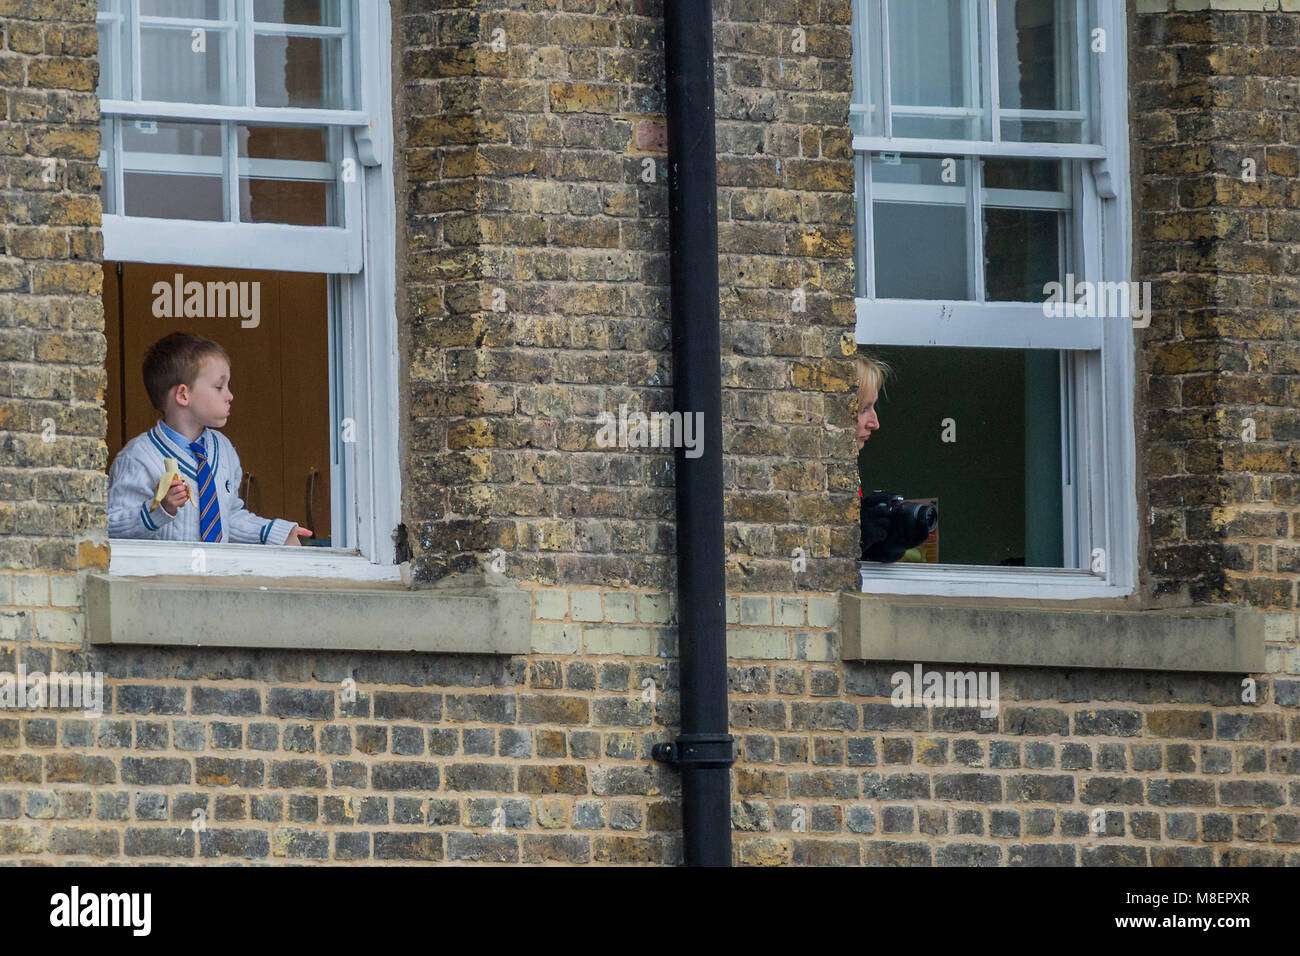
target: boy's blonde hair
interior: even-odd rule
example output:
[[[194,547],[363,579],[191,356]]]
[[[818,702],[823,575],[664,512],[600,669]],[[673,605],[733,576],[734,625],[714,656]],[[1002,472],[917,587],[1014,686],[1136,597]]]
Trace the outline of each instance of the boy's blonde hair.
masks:
[[[857,383],[857,406],[859,414],[866,403],[868,396],[874,393],[878,396],[884,389],[887,380],[893,373],[892,368],[884,362],[863,352],[857,356],[855,360]]]

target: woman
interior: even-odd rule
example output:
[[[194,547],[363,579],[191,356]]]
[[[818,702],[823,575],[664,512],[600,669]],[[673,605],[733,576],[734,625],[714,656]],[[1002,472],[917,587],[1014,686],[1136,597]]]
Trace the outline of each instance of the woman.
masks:
[[[880,424],[875,405],[888,377],[892,371],[888,365],[872,357],[860,354],[855,361],[857,373],[857,436],[859,453]],[[879,493],[864,497],[861,487],[858,492],[861,500],[861,543],[863,554],[874,543],[885,540],[888,534],[890,523],[888,515],[875,505],[889,500],[891,496],[887,493]]]

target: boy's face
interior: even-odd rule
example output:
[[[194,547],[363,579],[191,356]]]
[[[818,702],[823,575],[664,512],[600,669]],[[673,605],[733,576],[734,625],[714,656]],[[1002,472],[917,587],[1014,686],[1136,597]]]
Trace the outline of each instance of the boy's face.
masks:
[[[177,404],[188,410],[189,417],[195,424],[205,428],[221,428],[226,424],[233,395],[229,388],[230,370],[228,362],[220,356],[206,356],[201,361],[199,373],[192,387],[181,386],[177,394]]]
[[[861,450],[866,441],[870,438],[871,432],[879,428],[880,426],[875,407],[878,396],[877,392],[869,392],[865,397],[865,401],[860,409],[857,421],[857,427],[858,449]]]

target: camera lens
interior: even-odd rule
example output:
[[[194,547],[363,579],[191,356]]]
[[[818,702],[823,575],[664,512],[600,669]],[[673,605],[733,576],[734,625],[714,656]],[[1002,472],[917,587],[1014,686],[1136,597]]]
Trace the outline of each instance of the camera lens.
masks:
[[[929,535],[937,523],[937,510],[931,505],[912,502],[905,502],[899,506],[898,523],[900,534],[908,548],[913,547],[923,542]]]

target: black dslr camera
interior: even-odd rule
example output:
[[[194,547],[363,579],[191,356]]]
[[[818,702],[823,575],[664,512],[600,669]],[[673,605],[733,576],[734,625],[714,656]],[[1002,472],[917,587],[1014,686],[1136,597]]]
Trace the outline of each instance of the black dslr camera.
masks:
[[[930,505],[905,500],[902,496],[886,492],[876,492],[861,499],[862,560],[886,563],[898,561],[906,551],[924,542],[937,524],[937,509]]]

